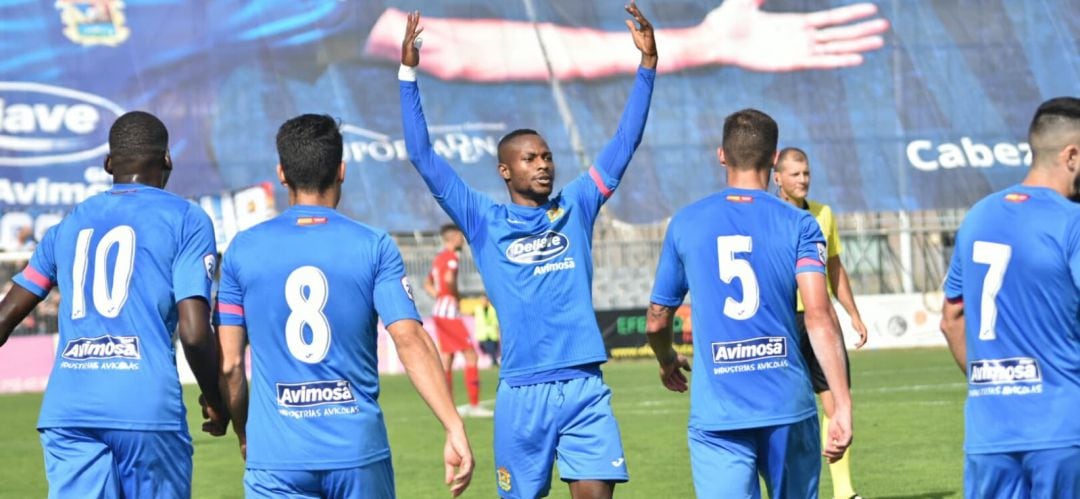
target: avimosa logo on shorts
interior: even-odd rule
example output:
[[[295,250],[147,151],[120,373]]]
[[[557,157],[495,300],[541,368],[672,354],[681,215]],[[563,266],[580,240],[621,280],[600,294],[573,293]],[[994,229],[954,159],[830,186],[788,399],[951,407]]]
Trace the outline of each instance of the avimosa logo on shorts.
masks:
[[[523,237],[512,242],[507,248],[505,254],[508,259],[516,263],[529,264],[550,260],[564,253],[568,250],[570,242],[566,236],[556,231],[549,231],[542,234]]]
[[[31,82],[0,82],[0,166],[32,167],[79,161],[96,160],[108,152],[107,135],[110,124],[125,112],[120,106],[102,97],[68,88]]]
[[[90,338],[80,338],[69,341],[63,351],[62,358],[70,360],[135,359],[141,359],[138,337],[132,336],[117,336],[105,335],[100,337]]]
[[[276,383],[278,405],[283,407],[300,408],[329,404],[337,404],[355,401],[350,383],[346,380],[333,380],[286,384],[288,383]]]
[[[787,357],[787,346],[785,337],[759,337],[750,339],[728,342],[715,342],[711,344],[713,360],[715,364],[731,363],[753,361],[775,357]]]
[[[1036,360],[1032,358],[1021,357],[1016,358],[984,360],[972,361],[969,370],[969,382],[974,385],[987,384],[1003,384],[1023,382],[1041,382],[1041,371]]]

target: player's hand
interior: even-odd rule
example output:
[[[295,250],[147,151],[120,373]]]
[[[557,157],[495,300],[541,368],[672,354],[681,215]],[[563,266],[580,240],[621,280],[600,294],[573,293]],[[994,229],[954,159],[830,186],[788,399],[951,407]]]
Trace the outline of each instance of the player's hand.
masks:
[[[470,484],[474,467],[472,452],[466,435],[462,426],[461,430],[452,431],[447,433],[444,451],[445,475],[445,483],[449,486],[452,497],[458,497]]]
[[[686,392],[688,389],[688,381],[685,375],[682,371],[691,371],[690,365],[686,357],[675,352],[675,355],[670,357],[670,361],[664,362],[660,361],[660,376],[662,384],[669,390],[677,392]]]
[[[246,463],[246,434],[240,433],[237,434],[239,445],[240,451],[243,459]]]
[[[788,71],[814,69],[829,69],[861,65],[864,53],[883,47],[884,41],[880,35],[889,29],[889,21],[879,18],[856,22],[877,15],[877,7],[870,3],[861,3],[807,13],[777,13],[762,11],[761,6],[766,0],[726,0],[722,5],[708,14],[701,25],[702,50],[715,52],[708,59],[756,71]]]
[[[843,410],[837,408],[829,421],[828,438],[824,448],[822,454],[831,463],[835,462],[842,458],[847,448],[851,445],[853,436],[852,429],[851,411],[850,408]]]
[[[624,21],[632,35],[635,45],[642,54],[642,60],[641,65],[651,69],[655,69],[657,64],[657,52],[654,35],[654,31],[651,24],[640,11],[635,2],[632,2],[624,7],[627,12],[633,17],[637,24],[628,19]]]
[[[408,14],[405,35],[402,43],[401,62],[404,66],[415,67],[419,64],[419,44],[420,40],[418,37],[423,30],[423,26],[419,26],[420,15],[419,11],[413,11]]]
[[[852,317],[852,326],[859,335],[860,339],[858,343],[855,346],[857,349],[863,347],[867,343],[868,337],[868,331],[860,316],[856,315]]]
[[[228,412],[220,408],[215,408],[208,403],[204,395],[200,395],[198,401],[202,410],[202,415],[205,420],[202,425],[202,431],[214,436],[223,436],[227,430],[229,419]]]

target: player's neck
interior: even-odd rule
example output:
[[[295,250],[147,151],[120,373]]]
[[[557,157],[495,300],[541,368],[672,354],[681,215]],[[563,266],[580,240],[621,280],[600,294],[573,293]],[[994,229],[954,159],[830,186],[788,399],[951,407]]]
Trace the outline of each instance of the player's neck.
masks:
[[[1057,174],[1058,170],[1052,167],[1036,167],[1031,168],[1025,178],[1020,184],[1026,186],[1048,188],[1066,197],[1072,196],[1072,183],[1070,179],[1062,178],[1064,176]]]
[[[808,206],[805,198],[797,198],[789,196],[781,189],[779,193],[779,197],[790,204],[797,208],[804,209]]]
[[[320,192],[301,191],[289,189],[289,202],[290,206],[295,206],[299,205],[308,206],[318,206],[335,209],[340,201],[340,192],[331,190]]]
[[[768,171],[761,172],[754,170],[743,170],[728,167],[727,172],[727,183],[729,187],[734,188],[750,190],[766,190],[768,183]]]
[[[541,206],[545,204],[549,201],[549,196],[542,196],[536,195],[532,196],[511,190],[509,192],[511,201],[513,204],[533,208]]]
[[[137,173],[114,175],[113,180],[113,184],[138,184],[161,189],[165,188],[161,172],[156,172],[152,173],[146,172]]]

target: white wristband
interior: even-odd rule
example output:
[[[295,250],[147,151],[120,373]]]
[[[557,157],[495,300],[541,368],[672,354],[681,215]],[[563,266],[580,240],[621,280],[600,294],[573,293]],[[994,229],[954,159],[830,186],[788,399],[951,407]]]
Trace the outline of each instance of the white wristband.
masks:
[[[415,67],[407,66],[403,64],[399,66],[398,78],[400,81],[404,81],[415,82],[417,79],[417,72]]]

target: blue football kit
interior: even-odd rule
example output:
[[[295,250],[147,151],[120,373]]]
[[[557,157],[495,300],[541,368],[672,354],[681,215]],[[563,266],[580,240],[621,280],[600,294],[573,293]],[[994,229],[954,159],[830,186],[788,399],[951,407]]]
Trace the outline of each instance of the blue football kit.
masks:
[[[965,496],[971,497],[1080,497],[1080,422],[1074,413],[1080,405],[1080,206],[1047,188],[1018,185],[986,197],[968,212],[958,232],[954,252],[944,287],[947,300],[964,306],[968,393],[965,410]]]
[[[557,455],[562,480],[628,480],[618,427],[610,408],[610,389],[602,382],[599,365],[608,359],[592,306],[592,229],[601,206],[614,192],[644,132],[655,75],[653,70],[640,68],[614,138],[602,151],[594,164],[539,207],[501,204],[469,187],[433,149],[421,106],[418,85],[413,81],[400,81],[403,126],[409,156],[441,207],[465,233],[488,295],[500,315],[503,357],[495,413],[495,465],[500,494],[506,497],[534,497],[548,494],[552,464]]]
[[[275,497],[288,494],[341,497],[392,497],[394,491],[389,448],[382,412],[378,405],[377,325],[380,318],[387,326],[401,320],[419,320],[398,248],[388,234],[352,220],[328,207],[295,205],[273,219],[238,234],[224,256],[215,320],[218,324],[245,327],[251,347],[252,366],[245,485],[247,497]]]
[[[210,219],[201,208],[167,191],[139,184],[117,184],[110,190],[87,199],[45,234],[26,269],[14,277],[15,283],[43,299],[55,284],[63,297],[58,312],[60,338],[37,426],[41,433],[51,497],[190,497],[192,449],[175,359],[175,331],[178,319],[177,302],[191,298],[208,301],[216,262],[215,239]]]
[[[694,483],[699,497],[760,497],[758,473],[762,474],[772,497],[816,497],[820,462],[816,408],[805,361],[800,352],[795,326],[796,274],[804,272],[825,273],[825,240],[814,217],[762,191],[729,188],[684,207],[671,219],[662,249],[650,302],[669,307],[679,307],[688,291],[693,303],[694,345],[689,436]]]

